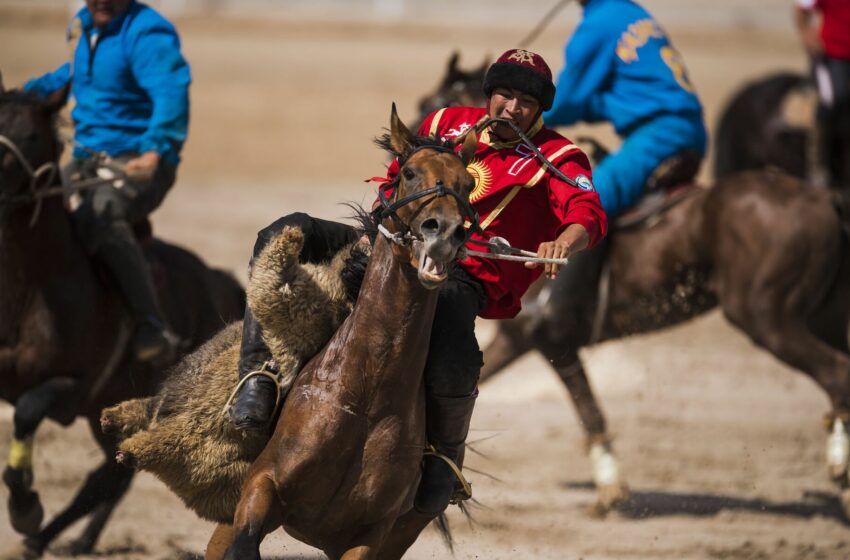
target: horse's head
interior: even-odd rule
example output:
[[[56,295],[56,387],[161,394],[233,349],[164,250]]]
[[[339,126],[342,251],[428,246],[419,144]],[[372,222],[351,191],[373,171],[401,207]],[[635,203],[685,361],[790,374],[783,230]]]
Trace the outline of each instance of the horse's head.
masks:
[[[64,103],[66,90],[61,91],[47,99],[39,98],[33,95],[14,90],[5,92],[0,81],[0,200],[26,196],[28,191],[37,187],[45,186],[55,171],[55,163],[59,158],[61,147],[56,135],[55,126],[56,114]]]
[[[420,115],[420,122],[429,114],[444,107],[453,106],[483,106],[486,100],[483,90],[483,81],[490,62],[486,59],[480,67],[471,71],[466,71],[458,68],[459,52],[454,52],[448,62],[446,74],[435,92],[420,99],[419,105]]]
[[[384,206],[382,216],[384,224],[398,242],[394,249],[397,256],[408,261],[417,269],[420,282],[427,288],[434,288],[446,280],[449,265],[457,256],[468,236],[464,224],[465,220],[477,221],[477,216],[467,200],[475,182],[465,168],[475,153],[478,138],[473,134],[468,134],[459,153],[454,152],[455,145],[434,139],[414,136],[400,120],[393,105],[392,110],[390,132],[377,140],[379,144],[398,158],[400,165],[399,173],[394,181],[381,189]],[[391,187],[393,191],[391,198],[385,199],[383,195],[384,190]]]

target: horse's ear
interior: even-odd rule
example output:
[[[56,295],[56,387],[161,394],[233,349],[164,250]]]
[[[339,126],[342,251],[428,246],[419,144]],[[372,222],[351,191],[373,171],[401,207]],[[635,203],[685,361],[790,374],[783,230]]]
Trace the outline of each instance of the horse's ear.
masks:
[[[485,59],[483,63],[475,73],[481,76],[485,76],[488,69],[491,64],[490,60],[490,56],[488,55]]]
[[[390,135],[390,146],[395,154],[402,155],[409,151],[413,144],[413,135],[400,119],[398,116],[395,103],[393,103],[391,112]]]
[[[45,107],[49,112],[53,113],[57,112],[64,107],[67,102],[70,90],[70,81],[68,84],[53,92],[45,98]]]
[[[457,72],[457,67],[460,55],[459,51],[455,50],[452,53],[449,59],[447,67],[447,76],[450,77],[454,76]]]
[[[468,166],[472,160],[476,151],[478,140],[474,130],[470,130],[466,135],[463,141],[463,144],[460,152],[460,156],[464,166]]]

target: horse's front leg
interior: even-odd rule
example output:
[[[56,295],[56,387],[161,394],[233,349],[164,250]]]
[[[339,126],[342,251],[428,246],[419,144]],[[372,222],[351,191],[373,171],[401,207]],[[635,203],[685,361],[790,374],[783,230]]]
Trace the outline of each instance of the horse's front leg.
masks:
[[[382,544],[377,557],[380,560],[398,560],[402,558],[405,553],[414,543],[420,534],[436,516],[419,514],[415,509],[412,508],[398,518],[397,518],[389,534]]]
[[[235,512],[233,526],[230,532],[217,528],[213,536],[219,539],[217,546],[222,546],[231,541],[223,556],[223,560],[260,560],[260,545],[265,535],[277,528],[282,520],[275,484],[270,473],[263,469],[254,469],[243,487],[239,503]]]
[[[8,509],[11,525],[18,532],[25,535],[35,535],[39,530],[43,517],[43,509],[37,493],[32,489],[34,480],[32,461],[35,432],[44,418],[51,418],[64,425],[70,424],[75,417],[77,406],[77,382],[69,378],[55,378],[32,389],[20,396],[15,404],[13,439],[11,443],[9,461],[3,473],[3,480],[9,490]]]
[[[227,549],[234,541],[235,535],[233,526],[228,524],[219,523],[216,527],[208,542],[205,552],[204,560],[222,560]]]
[[[527,352],[532,349],[531,339],[525,331],[525,320],[522,312],[518,318],[495,322],[495,335],[483,350],[483,364],[478,382],[482,383],[508,366]]]
[[[135,472],[116,463],[114,459],[115,449],[110,437],[101,433],[99,426],[99,419],[96,414],[89,417],[89,425],[105,456],[103,463],[88,475],[85,482],[69,505],[52,519],[37,535],[26,540],[31,548],[38,547],[42,550],[62,532],[82,517],[91,514],[91,519],[79,537],[66,546],[64,551],[74,555],[88,553],[92,551],[107,521],[116,505],[128,490]]]
[[[612,446],[612,438],[607,432],[606,421],[580,360],[576,357],[572,364],[554,368],[567,388],[586,434],[586,447],[592,464],[593,478],[597,491],[596,513],[603,514],[629,497],[628,486],[622,476],[622,472]]]

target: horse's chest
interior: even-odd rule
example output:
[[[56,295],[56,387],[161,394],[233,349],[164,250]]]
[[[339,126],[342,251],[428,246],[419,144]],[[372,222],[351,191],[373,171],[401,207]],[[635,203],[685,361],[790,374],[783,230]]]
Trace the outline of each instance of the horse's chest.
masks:
[[[13,366],[20,372],[34,372],[47,369],[59,353],[60,339],[56,330],[55,319],[42,295],[37,293],[30,296],[13,316],[18,320],[10,322],[4,320],[0,334],[1,346],[5,346],[13,356]]]

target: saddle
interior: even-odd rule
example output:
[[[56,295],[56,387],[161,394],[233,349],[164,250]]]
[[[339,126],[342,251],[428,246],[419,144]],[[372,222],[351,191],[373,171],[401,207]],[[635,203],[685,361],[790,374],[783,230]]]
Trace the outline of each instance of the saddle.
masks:
[[[701,158],[694,152],[683,152],[665,160],[658,166],[647,181],[642,197],[635,205],[615,219],[611,225],[611,230],[619,230],[650,226],[666,211],[700,189],[693,181],[699,169]]]

